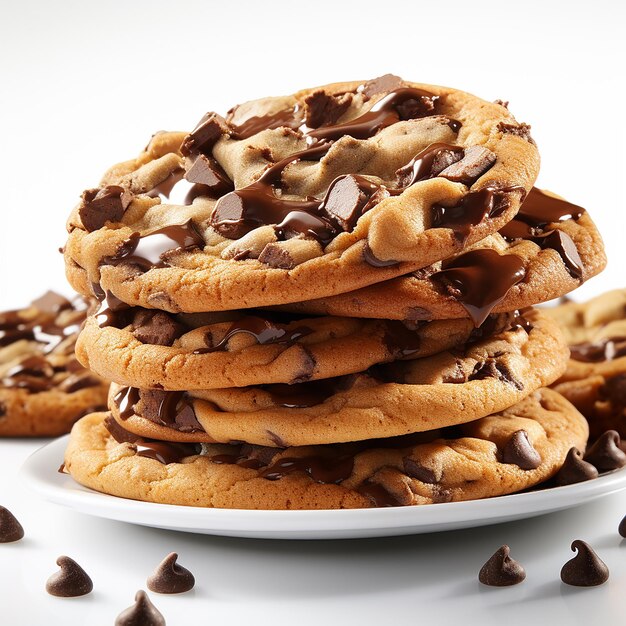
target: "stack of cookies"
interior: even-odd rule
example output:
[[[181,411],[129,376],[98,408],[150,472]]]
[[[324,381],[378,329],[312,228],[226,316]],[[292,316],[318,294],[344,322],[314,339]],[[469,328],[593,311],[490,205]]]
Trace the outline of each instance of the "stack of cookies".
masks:
[[[531,306],[569,292],[605,267],[602,241],[586,210],[533,187],[540,159],[528,125],[516,121],[503,102],[490,103],[455,89],[412,83],[389,75],[369,81],[335,84],[237,105],[224,117],[208,112],[191,133],[157,132],[139,157],[110,168],[98,188],[87,190],[68,220],[69,237],[64,250],[68,278],[77,292],[98,297],[101,306],[87,320],[76,345],[80,363],[113,382],[106,411],[87,415],[74,426],[66,454],[65,468],[78,482],[108,494],[157,502],[210,507],[293,509],[397,506],[472,499],[510,493],[535,486],[558,473],[570,449],[585,450],[589,425],[575,407],[556,391],[548,388],[566,369],[570,350],[557,321]]]

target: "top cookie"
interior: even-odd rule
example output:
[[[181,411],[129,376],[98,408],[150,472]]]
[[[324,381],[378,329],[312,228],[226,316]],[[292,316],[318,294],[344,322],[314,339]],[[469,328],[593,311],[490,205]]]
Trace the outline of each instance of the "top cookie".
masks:
[[[225,119],[214,113],[206,114],[192,133],[157,133],[139,158],[111,168],[98,189],[86,190],[68,222],[69,237],[65,250],[67,273],[72,285],[84,294],[109,292],[130,305],[172,311],[199,312],[274,305],[334,295],[392,278],[445,259],[500,229],[513,218],[538,173],[539,155],[525,124],[518,124],[505,107],[454,89],[412,83],[390,76],[363,83],[341,83],[301,91],[291,96],[261,99],[233,108]]]

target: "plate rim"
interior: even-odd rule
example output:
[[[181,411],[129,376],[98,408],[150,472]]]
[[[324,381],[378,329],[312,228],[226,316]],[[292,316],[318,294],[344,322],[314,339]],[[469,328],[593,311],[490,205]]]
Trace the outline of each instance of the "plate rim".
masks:
[[[240,532],[263,534],[335,531],[339,533],[349,531],[413,529],[438,523],[474,522],[486,519],[496,523],[498,518],[515,517],[520,505],[525,507],[525,517],[563,510],[626,489],[626,466],[592,480],[560,487],[473,500],[417,506],[356,509],[286,510],[228,509],[165,504],[129,499],[102,493],[79,484],[71,476],[57,473],[51,457],[62,454],[70,435],[65,435],[46,444],[30,454],[20,468],[20,478],[29,488],[48,501],[94,516],[137,524],[144,523],[129,520],[128,515],[142,514],[146,518],[154,517],[160,524],[144,522],[153,527],[182,529],[181,522],[189,530],[224,531],[224,523],[237,524],[229,529],[235,537]],[[47,478],[40,475],[40,466],[44,462],[52,468]],[[73,481],[71,490],[65,487],[58,481]]]

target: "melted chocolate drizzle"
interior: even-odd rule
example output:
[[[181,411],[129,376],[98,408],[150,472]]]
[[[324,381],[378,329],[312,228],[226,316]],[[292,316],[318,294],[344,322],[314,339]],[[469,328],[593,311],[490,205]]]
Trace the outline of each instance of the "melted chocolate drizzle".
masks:
[[[523,259],[516,255],[501,255],[491,249],[478,249],[459,256],[442,270],[432,275],[431,280],[442,283],[450,288],[451,293],[463,306],[467,311],[477,327],[481,325],[496,306],[502,301],[513,286],[524,279],[526,272]]]
[[[204,354],[219,351],[225,351],[231,338],[241,333],[247,334],[253,337],[258,344],[263,345],[276,343],[287,344],[291,344],[303,337],[313,332],[312,329],[306,326],[299,326],[293,329],[289,329],[287,324],[277,323],[263,317],[257,316],[248,316],[233,322],[221,340],[214,346],[199,349],[194,351],[194,354]],[[209,342],[212,336],[209,334],[207,338]]]

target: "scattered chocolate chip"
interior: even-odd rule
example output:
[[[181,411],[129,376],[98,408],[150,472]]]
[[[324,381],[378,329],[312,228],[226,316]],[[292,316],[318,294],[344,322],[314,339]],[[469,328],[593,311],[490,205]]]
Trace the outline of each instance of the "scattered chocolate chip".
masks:
[[[149,344],[167,346],[171,346],[174,340],[181,336],[184,333],[185,327],[163,311],[144,309],[139,309],[135,315],[132,324],[134,337],[145,344]]]
[[[166,624],[164,617],[156,608],[143,590],[139,590],[135,596],[135,604],[123,611],[115,620],[115,626],[165,626]]]
[[[308,128],[317,128],[328,125],[335,124],[338,120],[346,111],[349,107],[352,101],[352,94],[348,93],[341,95],[331,95],[319,90],[310,95],[305,98],[305,123]]]
[[[83,225],[88,232],[93,232],[103,227],[106,222],[119,222],[122,218],[132,198],[132,194],[127,190],[120,186],[107,186],[103,188],[85,190],[81,196],[82,200],[78,210],[81,221]]]
[[[92,581],[83,569],[72,559],[66,556],[60,556],[56,562],[61,569],[52,575],[47,581],[46,586],[46,590],[49,594],[60,597],[74,597],[86,595],[92,591],[93,587]]]
[[[623,467],[626,463],[626,454],[622,451],[620,446],[621,442],[620,434],[614,430],[609,430],[602,434],[587,451],[583,459],[594,466],[601,472],[614,470]]]
[[[403,457],[403,467],[406,474],[412,478],[414,478],[424,483],[431,484],[435,484],[438,482],[434,472],[432,470],[421,465],[416,461],[410,457]]]
[[[497,127],[497,130],[505,134],[511,134],[522,138],[526,140],[532,144],[535,144],[535,142],[531,136],[530,132],[531,130],[531,126],[525,123],[515,124],[500,122]]]
[[[11,512],[6,508],[0,505],[0,543],[9,543],[17,541],[23,538],[24,534],[23,528],[19,522]]]
[[[359,175],[346,175],[338,178],[332,183],[320,208],[323,212],[343,230],[349,232],[353,230],[359,218],[370,208],[374,205],[379,196],[380,186]]]
[[[618,529],[619,534],[623,537],[626,538],[626,516],[624,516],[624,517],[620,523]]]
[[[592,464],[584,460],[581,452],[573,446],[568,452],[562,466],[554,478],[556,485],[561,486],[587,481],[597,477],[599,472]]]
[[[571,545],[571,551],[577,551],[576,556],[569,561],[562,567],[560,575],[563,582],[569,585],[583,587],[595,586],[600,585],[607,581],[609,577],[609,570],[607,566],[587,543],[581,540],[574,540]]]
[[[181,147],[181,154],[188,156],[195,152],[209,155],[215,144],[224,134],[228,134],[229,130],[226,121],[219,115],[213,112],[208,112],[203,117],[192,132],[185,138]]]
[[[541,463],[541,457],[532,445],[525,430],[517,430],[511,437],[506,444],[502,452],[502,463],[514,464],[525,470],[532,470],[537,468]]]
[[[482,567],[479,573],[479,581],[484,585],[500,587],[513,585],[521,583],[526,577],[526,572],[520,563],[510,558],[510,549],[508,545],[504,545],[496,551]]]
[[[453,182],[459,182],[469,186],[475,182],[478,178],[493,166],[496,161],[496,154],[490,150],[481,146],[472,146],[465,149],[463,158],[450,165],[441,171],[438,176],[443,177]]]
[[[147,580],[147,585],[150,590],[157,593],[168,594],[175,594],[187,592],[193,588],[195,583],[194,576],[186,569],[177,563],[178,554],[172,552],[162,561],[155,571]]]
[[[387,93],[403,86],[403,80],[399,77],[392,74],[387,74],[380,77],[370,80],[363,85],[361,92],[365,97],[369,98],[379,93]]]

